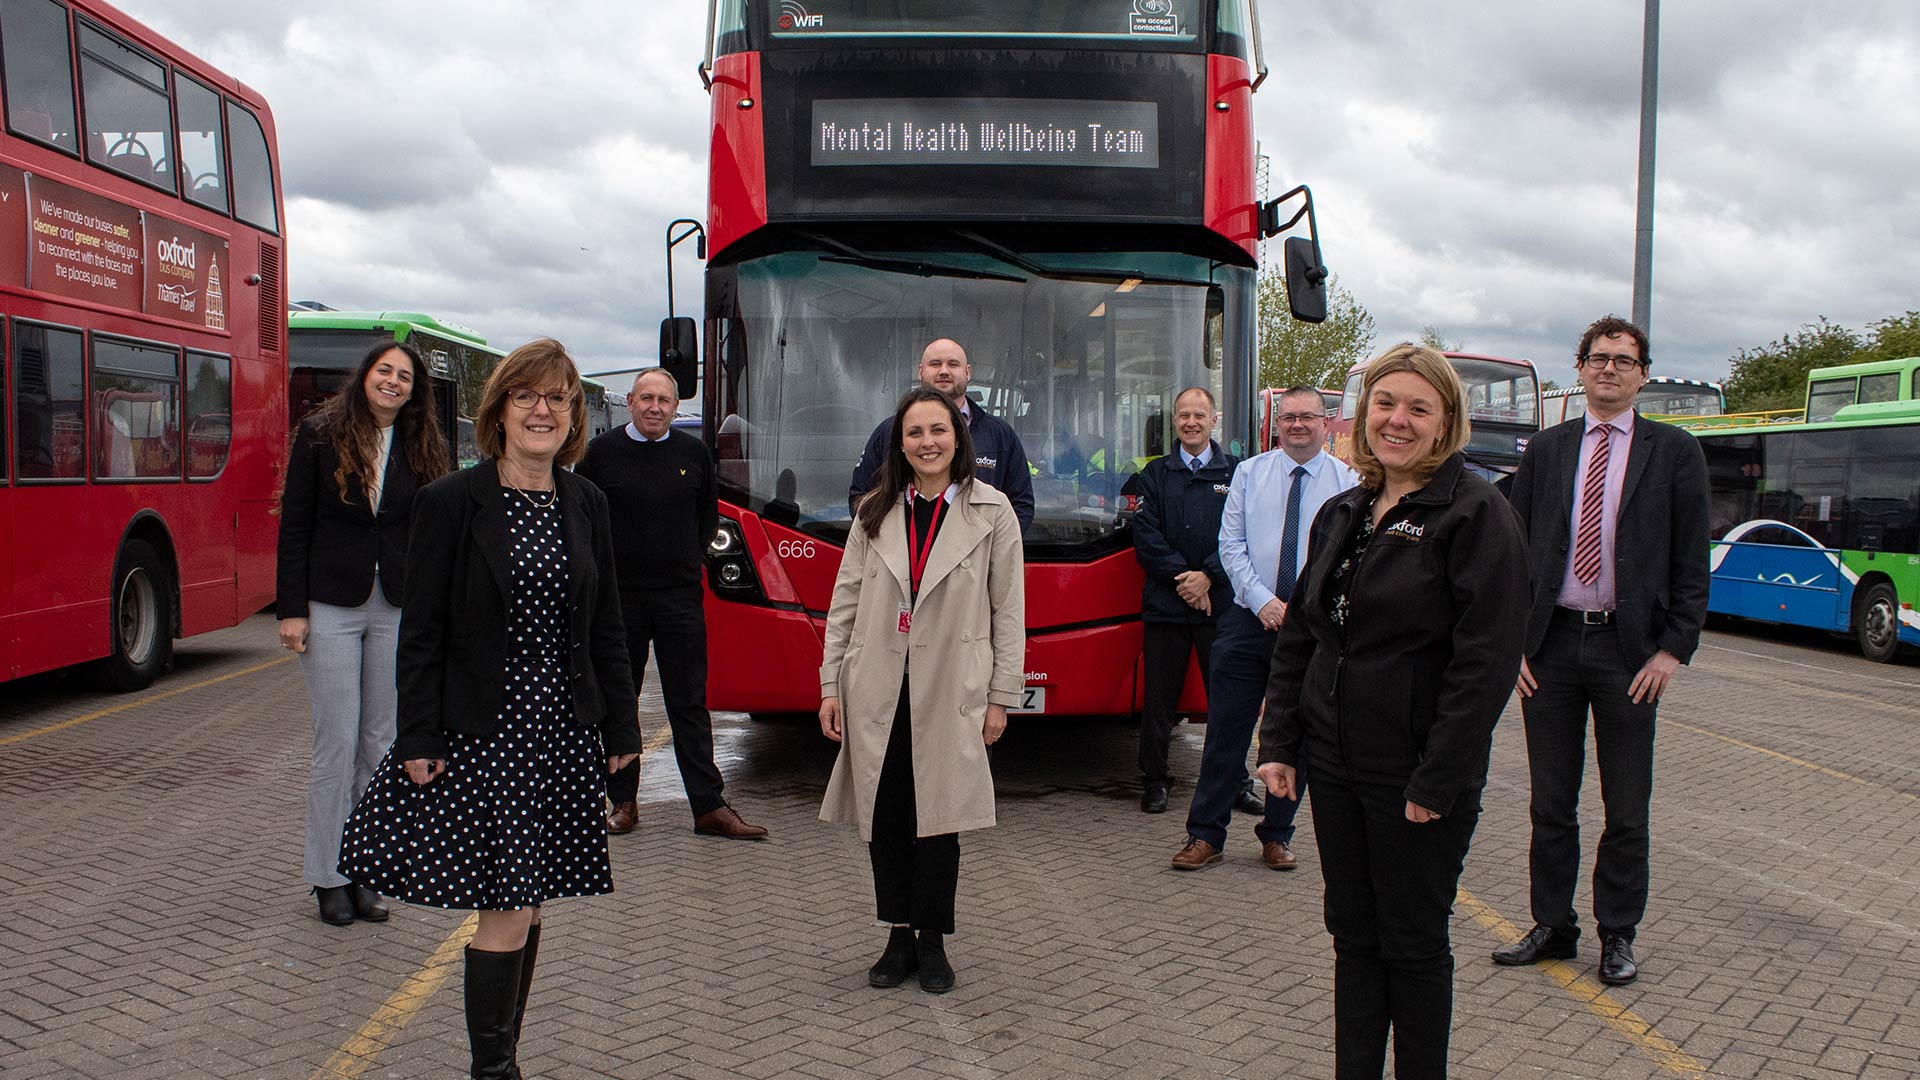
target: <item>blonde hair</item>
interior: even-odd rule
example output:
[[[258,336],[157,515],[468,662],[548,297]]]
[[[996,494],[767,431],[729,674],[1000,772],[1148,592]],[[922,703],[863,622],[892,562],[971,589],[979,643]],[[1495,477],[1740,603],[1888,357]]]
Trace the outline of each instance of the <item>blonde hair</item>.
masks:
[[[556,381],[573,397],[568,410],[570,429],[555,459],[556,466],[570,466],[584,457],[587,439],[586,406],[577,369],[563,344],[549,337],[524,343],[506,356],[488,377],[474,424],[475,438],[482,455],[497,459],[505,455],[503,413],[509,407],[508,396],[519,388],[533,390]]]
[[[1371,447],[1367,427],[1373,389],[1380,379],[1395,373],[1410,372],[1428,382],[1437,392],[1446,415],[1444,428],[1431,451],[1416,462],[1413,472],[1422,484],[1449,458],[1468,444],[1470,425],[1465,403],[1465,388],[1457,372],[1441,352],[1426,346],[1402,343],[1392,347],[1371,361],[1365,370],[1357,414],[1352,431],[1352,465],[1366,488],[1379,489],[1385,484],[1385,470]]]

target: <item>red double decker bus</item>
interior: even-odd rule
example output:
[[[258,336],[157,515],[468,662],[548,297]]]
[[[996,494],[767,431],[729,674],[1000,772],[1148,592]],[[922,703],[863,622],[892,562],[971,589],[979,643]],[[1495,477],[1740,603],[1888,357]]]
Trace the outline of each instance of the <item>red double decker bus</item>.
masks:
[[[1027,534],[1027,711],[1055,715],[1127,714],[1139,706],[1141,572],[1133,555],[1125,481],[1144,462],[1174,449],[1174,398],[1189,385],[1211,388],[1223,412],[1221,443],[1245,455],[1253,429],[1255,278],[1260,238],[1280,230],[1278,204],[1256,200],[1251,99],[1260,74],[1253,6],[1246,0],[1006,0],[961,4],[924,0],[719,0],[712,6],[709,65],[712,129],[705,299],[703,428],[717,459],[723,522],[709,554],[710,705],[760,714],[815,710],[823,623],[849,524],[849,481],[866,439],[915,379],[915,363],[930,340],[951,337],[969,353],[972,397],[1018,432],[1029,458],[1036,513]],[[1285,250],[1301,296],[1323,298],[1316,241],[1295,236]],[[668,361],[690,353],[691,326],[662,333]],[[1202,710],[1198,679],[1190,681],[1184,708]]]
[[[0,680],[95,660],[110,683],[127,690],[147,685],[167,665],[175,638],[233,625],[271,600],[275,533],[272,500],[287,427],[282,212],[272,116],[261,96],[97,0],[4,0],[0,10],[0,294],[0,552]]]

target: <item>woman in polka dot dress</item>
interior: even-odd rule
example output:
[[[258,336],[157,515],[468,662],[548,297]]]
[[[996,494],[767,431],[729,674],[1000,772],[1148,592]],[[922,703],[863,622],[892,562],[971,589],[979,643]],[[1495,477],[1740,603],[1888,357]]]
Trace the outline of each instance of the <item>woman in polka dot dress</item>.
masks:
[[[587,418],[578,373],[561,343],[543,338],[511,352],[488,379],[474,427],[487,461],[431,484],[416,496],[398,655],[399,735],[346,826],[340,872],[359,885],[413,904],[478,911],[478,929],[466,953],[466,1015],[474,1078],[517,1079],[516,1049],[536,960],[543,904],[554,897],[604,894],[612,889],[602,805],[603,775],[633,761],[640,748],[632,676],[625,647],[605,497],[595,486],[564,469],[584,454]]]

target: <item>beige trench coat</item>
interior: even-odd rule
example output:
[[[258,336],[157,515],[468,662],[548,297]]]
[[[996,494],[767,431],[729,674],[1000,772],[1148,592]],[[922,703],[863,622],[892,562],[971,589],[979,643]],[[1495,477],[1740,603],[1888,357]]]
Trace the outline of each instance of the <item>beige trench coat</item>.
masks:
[[[820,679],[822,697],[840,698],[843,740],[820,814],[822,821],[856,824],[863,839],[870,840],[877,787],[904,674],[911,670],[910,709],[918,835],[927,836],[985,828],[995,824],[994,791],[982,733],[988,703],[1018,707],[1024,687],[1024,558],[1018,521],[1005,495],[983,482],[974,482],[947,508],[930,553],[908,633],[898,632],[899,614],[910,593],[904,504],[894,510],[874,539],[855,523],[837,575],[827,622]]]

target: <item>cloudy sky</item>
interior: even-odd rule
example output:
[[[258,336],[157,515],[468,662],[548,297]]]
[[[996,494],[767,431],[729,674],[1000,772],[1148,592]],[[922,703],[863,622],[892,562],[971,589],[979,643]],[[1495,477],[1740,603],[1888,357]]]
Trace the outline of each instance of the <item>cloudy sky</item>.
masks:
[[[706,10],[697,0],[527,2],[339,0],[119,0],[122,8],[265,94],[276,112],[285,178],[292,296],[336,305],[426,310],[477,328],[498,344],[550,333],[570,343],[588,371],[650,363],[666,301],[661,236],[669,219],[704,216],[707,98],[696,75]],[[1607,310],[1630,314],[1642,4],[1635,0],[1259,1],[1270,77],[1255,100],[1258,132],[1278,186],[1313,185],[1328,264],[1377,321],[1382,346],[1434,325],[1449,343],[1563,367],[1583,325]],[[1823,315],[1853,326],[1920,306],[1920,5],[1907,0],[1688,0],[1663,10],[1652,331],[1657,371],[1720,378],[1731,355]],[[695,313],[700,266],[689,255],[676,269],[679,313]]]

